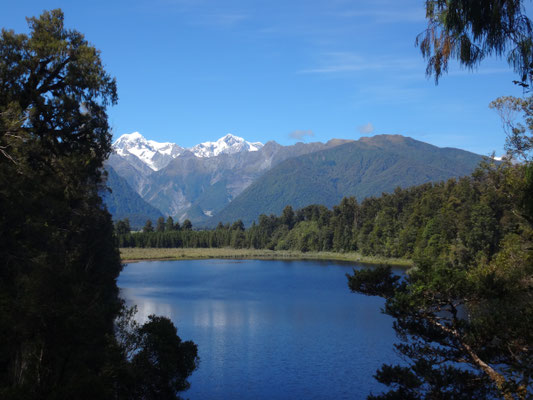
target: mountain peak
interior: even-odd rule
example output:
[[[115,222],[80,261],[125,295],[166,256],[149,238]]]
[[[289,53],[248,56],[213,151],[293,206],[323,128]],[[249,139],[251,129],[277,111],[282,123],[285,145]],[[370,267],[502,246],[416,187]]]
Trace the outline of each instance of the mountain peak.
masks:
[[[183,153],[184,149],[172,143],[161,143],[147,139],[138,132],[133,132],[133,133],[121,135],[113,144],[116,153],[121,157],[135,156],[153,170],[156,171],[164,167],[174,158]]]
[[[234,135],[230,133],[229,133],[217,140],[217,142],[223,141],[227,143],[228,142],[242,142],[246,141],[242,138]]]
[[[138,132],[133,132],[133,133],[121,135],[113,144],[114,147],[122,147],[129,143],[133,143],[141,141],[146,141],[146,139]]]
[[[220,154],[231,154],[246,151],[256,151],[263,147],[263,144],[259,142],[251,143],[240,137],[228,133],[228,134],[220,138],[214,142],[209,141],[207,142],[201,143],[191,148],[190,150],[195,156],[203,158],[216,156]]]
[[[231,154],[248,151],[256,151],[263,147],[263,144],[259,142],[252,143],[230,133],[220,138],[215,142],[205,142],[188,149],[183,148],[173,143],[168,142],[162,143],[147,139],[138,132],[121,135],[113,144],[115,151],[118,155],[123,157],[134,156],[136,157],[155,171],[165,167],[172,159],[177,157],[186,153],[203,158],[216,156],[220,154]]]

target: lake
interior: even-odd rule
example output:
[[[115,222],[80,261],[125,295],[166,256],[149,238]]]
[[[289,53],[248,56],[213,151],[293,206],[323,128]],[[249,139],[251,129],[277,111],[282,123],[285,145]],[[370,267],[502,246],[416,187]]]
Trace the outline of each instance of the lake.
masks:
[[[386,388],[373,380],[373,374],[384,362],[392,363],[400,360],[393,350],[393,344],[396,340],[391,318],[380,313],[384,299],[354,294],[349,291],[345,274],[352,271],[354,264],[324,261],[194,260],[186,261],[139,262],[127,265],[118,280],[122,295],[130,305],[137,304],[139,321],[144,321],[149,314],[164,315],[172,319],[182,340],[192,340],[199,346],[200,367],[190,376],[191,388],[180,396],[192,399],[364,399],[370,392],[379,393]]]

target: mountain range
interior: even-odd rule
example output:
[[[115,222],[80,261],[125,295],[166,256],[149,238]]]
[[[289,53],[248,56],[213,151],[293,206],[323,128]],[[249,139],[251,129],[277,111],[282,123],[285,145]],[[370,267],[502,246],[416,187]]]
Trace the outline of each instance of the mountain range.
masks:
[[[262,213],[279,214],[286,204],[298,208],[311,204],[323,204],[330,207],[346,196],[354,196],[360,200],[402,187],[443,180],[470,174],[481,161],[481,156],[458,149],[438,147],[399,135],[380,135],[353,140],[333,139],[326,143],[300,143],[290,146],[284,146],[272,141],[265,144],[248,142],[242,138],[229,134],[214,142],[205,142],[187,149],[173,143],[160,143],[146,139],[136,132],[120,136],[114,144],[114,151],[105,164],[111,178],[107,182],[113,193],[104,199],[115,219],[123,219],[127,214],[136,216],[134,226],[139,227],[144,219],[153,219],[157,213],[182,221],[189,218],[195,226],[214,226],[219,222],[231,222],[241,218],[248,226]]]

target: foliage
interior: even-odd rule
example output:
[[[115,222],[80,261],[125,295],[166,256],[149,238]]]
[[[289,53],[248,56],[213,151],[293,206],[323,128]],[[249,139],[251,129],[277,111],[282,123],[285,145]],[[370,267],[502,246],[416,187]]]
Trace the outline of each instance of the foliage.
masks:
[[[198,366],[197,346],[191,341],[182,342],[177,333],[177,329],[168,318],[152,315],[148,316],[148,321],[141,325],[133,319],[136,309],[124,311],[116,326],[116,335],[119,341],[122,358],[127,361],[118,372],[123,377],[119,384],[121,385],[119,391],[125,398],[149,400],[170,400],[179,398],[178,393],[189,388],[191,384],[186,380]]]
[[[490,107],[496,110],[500,116],[503,123],[503,127],[506,134],[506,149],[510,157],[516,158],[524,162],[533,161],[531,153],[533,149],[533,137],[529,133],[533,132],[533,97],[522,98],[518,98],[511,96],[503,96],[490,103]],[[516,122],[516,119],[523,116],[524,122]]]
[[[4,399],[70,399],[127,398],[119,389],[123,383],[118,372],[133,361],[121,357],[122,351],[114,336],[114,321],[123,308],[115,281],[122,268],[113,234],[113,223],[98,194],[103,190],[102,165],[112,148],[105,107],[117,101],[115,81],[104,71],[98,51],[87,42],[80,32],[65,29],[61,10],[42,13],[39,18],[29,18],[30,35],[2,30],[0,37],[0,210],[0,261],[0,397]],[[148,342],[143,342],[139,352],[144,351]]]
[[[526,86],[532,83],[533,75],[533,54],[531,50],[533,43],[533,31],[531,21],[525,14],[524,0],[426,0],[426,15],[428,22],[428,26],[425,32],[418,36],[416,43],[428,62],[426,72],[428,76],[434,76],[436,83],[443,74],[447,72],[450,59],[457,59],[461,65],[471,69],[478,65],[482,60],[491,55],[506,56],[508,62],[519,75],[521,85]]]
[[[533,182],[531,158],[533,124],[530,98],[502,97],[490,104],[501,114],[507,136],[507,161],[497,167],[487,165],[473,174],[474,186],[462,186],[463,197],[471,198],[466,213],[462,212],[462,204],[455,195],[446,197],[448,205],[439,216],[423,213],[431,217],[422,234],[417,237],[426,245],[414,249],[415,267],[403,283],[384,269],[356,271],[348,279],[352,291],[386,298],[384,312],[395,318],[394,328],[403,342],[395,347],[409,362],[405,365],[382,365],[375,378],[392,389],[379,396],[370,395],[369,399],[497,398],[512,399],[525,399],[533,396],[533,336],[531,329],[533,322]],[[427,73],[437,80],[447,70],[449,58],[457,58],[463,66],[474,67],[487,55],[508,53],[508,61],[521,76],[521,85],[527,87],[532,81],[532,30],[530,20],[523,14],[522,1],[428,1],[426,7],[429,25],[424,38],[418,42],[423,54],[428,60]],[[522,112],[526,125],[514,122],[515,114]],[[452,243],[448,240],[461,230],[461,224],[468,228]],[[522,164],[512,164],[513,157],[520,157]]]
[[[507,184],[498,178],[503,171],[518,178],[518,167],[505,168],[500,164],[488,161],[473,176],[403,189],[397,188],[392,194],[384,194],[378,198],[368,198],[359,203],[353,198],[345,198],[331,210],[323,206],[311,205],[296,211],[287,206],[280,216],[262,214],[250,228],[243,230],[242,221],[224,225],[220,223],[215,230],[179,230],[150,233],[133,233],[119,236],[119,247],[185,247],[216,248],[227,247],[311,251],[335,251],[339,252],[360,251],[363,255],[402,258],[413,258],[420,260],[438,258],[450,258],[455,263],[486,257],[494,250],[505,233],[516,228],[517,218],[510,209],[510,201],[504,191],[509,189]],[[238,246],[233,246],[239,230]]]

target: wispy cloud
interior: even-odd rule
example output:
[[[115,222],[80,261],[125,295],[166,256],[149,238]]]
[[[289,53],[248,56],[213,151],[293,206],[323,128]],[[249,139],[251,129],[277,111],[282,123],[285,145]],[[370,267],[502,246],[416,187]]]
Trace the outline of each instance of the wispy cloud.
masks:
[[[308,73],[327,74],[349,72],[358,72],[368,70],[380,70],[384,69],[405,70],[411,70],[418,67],[418,61],[406,59],[378,56],[362,56],[358,54],[350,52],[331,52],[329,53],[324,53],[321,58],[323,59],[320,66],[299,71],[299,73]]]
[[[453,76],[459,76],[476,74],[477,75],[486,75],[499,74],[510,73],[510,68],[484,68],[482,66],[473,70],[467,69],[458,69],[448,72],[448,75]]]
[[[300,140],[304,139],[306,137],[314,137],[314,132],[311,130],[295,130],[289,134],[289,136],[291,139]]]
[[[358,127],[358,131],[362,134],[369,134],[373,132],[374,132],[375,129],[372,123],[369,122],[366,124]]]
[[[425,21],[425,12],[423,8],[401,9],[386,9],[388,10],[373,8],[375,9],[359,10],[349,10],[336,13],[337,16],[348,18],[363,18],[371,21],[374,23],[381,23],[385,24],[392,23],[406,23],[421,22]]]

